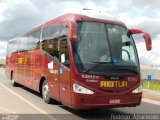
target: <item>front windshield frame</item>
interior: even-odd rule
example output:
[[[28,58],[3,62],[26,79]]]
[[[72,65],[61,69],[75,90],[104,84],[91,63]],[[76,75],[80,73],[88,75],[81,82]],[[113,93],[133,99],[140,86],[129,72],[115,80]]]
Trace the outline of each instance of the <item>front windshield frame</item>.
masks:
[[[79,72],[85,73],[87,70],[87,73],[95,74],[96,73],[103,73],[103,75],[105,70],[107,72],[112,71],[116,71],[121,69],[119,69],[120,67],[123,72],[131,73],[131,71],[126,71],[130,69],[130,70],[135,71],[138,73],[139,67],[139,63],[138,56],[135,44],[132,36],[130,35],[128,35],[128,30],[126,27],[114,24],[98,22],[80,21],[77,22],[78,28],[78,38],[77,42],[72,44],[73,53],[74,59],[74,61]],[[126,39],[127,40],[123,42],[123,44],[127,45],[124,48],[122,55],[125,62],[123,62],[119,60],[116,56],[118,55],[118,51],[117,42],[114,47],[111,39],[109,35],[109,28],[112,28],[113,26],[123,30],[123,32],[125,32],[124,40]],[[86,46],[87,45],[85,41],[81,46],[79,45],[82,40],[84,36],[82,36],[84,28],[82,28],[84,24],[89,24],[91,25],[86,25],[86,29],[88,29],[88,34],[87,32],[86,36],[93,33],[91,32],[95,32],[91,39],[92,43],[90,46],[92,46],[93,42],[98,45],[95,45],[92,50],[90,50],[90,47],[89,46],[84,49],[82,46]],[[103,47],[107,49],[104,50],[109,52],[107,53],[109,58],[106,60],[101,60],[93,59],[92,55],[96,55],[100,53],[101,53]],[[92,41],[92,40],[97,38],[102,39],[103,37],[105,38],[106,36],[106,39],[103,44],[101,42],[103,41],[98,41],[96,40]],[[127,59],[131,59],[134,61],[132,65],[130,62],[126,62],[128,60]],[[81,50],[79,49],[83,49],[83,51],[81,55],[77,52]],[[82,55],[84,52],[84,54],[88,52],[87,51],[91,51],[89,55],[89,53],[85,56]],[[88,57],[91,60],[85,61],[84,58],[86,58]],[[131,52],[130,51],[129,55],[127,50],[128,48]],[[93,31],[93,27],[98,29],[97,30],[96,32],[95,28]],[[127,36],[129,39],[129,41],[125,38]],[[104,46],[102,47],[103,46],[98,47],[98,46],[102,44]],[[102,48],[99,52],[98,49],[100,48]],[[96,27],[96,24],[100,25]],[[90,41],[88,40],[84,39],[87,41]],[[112,36],[115,37],[115,36],[116,35]],[[128,57],[123,57],[126,56]],[[99,37],[98,35],[99,33]],[[100,35],[101,33],[101,37]],[[78,53],[78,57],[77,55]],[[130,55],[131,53],[131,57]],[[92,68],[93,66],[93,70]]]

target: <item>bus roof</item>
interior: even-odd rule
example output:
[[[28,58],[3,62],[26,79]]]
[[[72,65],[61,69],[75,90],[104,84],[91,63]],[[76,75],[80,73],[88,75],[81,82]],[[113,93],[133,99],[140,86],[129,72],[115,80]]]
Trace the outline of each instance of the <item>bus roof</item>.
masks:
[[[77,17],[79,16],[83,17],[81,16],[89,17],[93,19],[97,19],[102,20],[110,21],[118,23],[122,25],[124,25],[124,23],[120,21],[110,14],[109,13],[96,10],[92,10],[84,9],[83,10],[79,10],[75,11],[71,10],[73,11],[68,11],[64,12],[53,18],[52,18],[46,22],[45,23],[53,21],[56,19],[60,18],[62,21],[62,18],[66,20],[71,20],[74,16],[74,19],[76,15]]]
[[[106,21],[110,21],[115,22],[124,26],[125,26],[123,22],[122,24],[122,22],[118,20],[110,14],[108,13],[95,10],[81,10],[79,11],[73,11],[75,12],[71,11],[73,12],[68,11],[64,12],[59,15],[55,17],[50,19],[50,20],[44,22],[30,30],[26,32],[21,34],[22,35],[20,35],[15,38],[20,37],[26,35],[35,31],[36,30],[41,28],[44,24],[48,23],[52,23],[56,21],[60,21],[71,20],[77,17],[88,17],[92,19],[97,19]],[[10,41],[14,40],[14,38],[11,40]]]
[[[115,17],[110,14],[109,13],[96,10],[87,10],[83,9],[85,10],[75,11],[68,11],[61,14],[61,15],[66,14],[72,13],[73,14],[78,14],[87,16],[93,18],[106,20],[117,21],[118,21]]]

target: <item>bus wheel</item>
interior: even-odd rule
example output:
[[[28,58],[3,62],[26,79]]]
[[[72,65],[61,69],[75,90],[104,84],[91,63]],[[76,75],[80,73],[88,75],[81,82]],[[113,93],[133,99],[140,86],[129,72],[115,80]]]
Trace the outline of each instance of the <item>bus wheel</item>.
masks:
[[[51,102],[51,98],[49,94],[49,87],[46,80],[44,80],[42,87],[42,96],[43,100],[47,103],[50,103]]]
[[[17,86],[17,84],[14,79],[14,74],[12,72],[11,77],[11,85],[13,86]]]

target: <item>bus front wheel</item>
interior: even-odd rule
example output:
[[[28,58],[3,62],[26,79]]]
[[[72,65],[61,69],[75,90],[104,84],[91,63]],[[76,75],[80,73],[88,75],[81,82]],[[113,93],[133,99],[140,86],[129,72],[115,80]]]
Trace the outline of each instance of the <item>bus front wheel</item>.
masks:
[[[51,104],[51,98],[49,94],[49,87],[46,80],[45,79],[42,85],[42,97],[45,102],[49,104],[50,102]]]

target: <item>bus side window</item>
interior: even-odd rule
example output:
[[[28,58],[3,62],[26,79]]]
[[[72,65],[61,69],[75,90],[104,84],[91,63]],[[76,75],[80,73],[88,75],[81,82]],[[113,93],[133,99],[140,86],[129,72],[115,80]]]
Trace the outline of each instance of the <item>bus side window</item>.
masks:
[[[30,34],[28,40],[29,38],[28,49],[31,50],[39,49],[40,45],[39,42],[40,44],[40,38],[41,30],[42,29],[38,30]]]
[[[60,42],[60,60],[62,64],[68,67],[70,67],[70,63],[68,50],[67,39],[68,38],[63,38],[65,39],[61,39]]]
[[[60,51],[59,44],[61,40],[65,38],[66,39],[67,39],[66,35],[67,36],[66,32],[67,33],[64,27],[60,25],[53,25],[55,26],[45,27],[44,27],[43,31],[41,44],[42,48],[42,50],[43,50],[47,53],[53,57],[59,58],[58,59],[59,61]]]
[[[43,29],[42,39],[41,43],[42,49],[43,50],[47,53],[53,57],[55,57],[59,59],[59,55],[58,42],[58,37],[59,35],[57,31],[58,31],[58,27],[56,26],[50,26],[52,27],[47,27]]]
[[[23,52],[28,50],[28,36],[21,36],[23,37],[19,38],[19,42],[18,49],[19,52]]]
[[[14,40],[9,42],[7,46],[7,54],[11,54],[19,52],[18,51],[18,39],[16,39]]]

